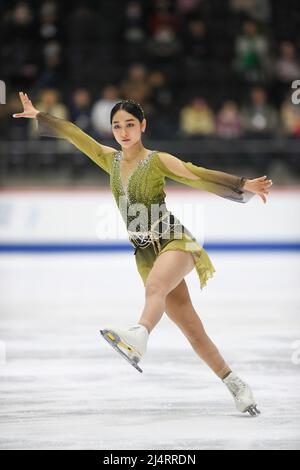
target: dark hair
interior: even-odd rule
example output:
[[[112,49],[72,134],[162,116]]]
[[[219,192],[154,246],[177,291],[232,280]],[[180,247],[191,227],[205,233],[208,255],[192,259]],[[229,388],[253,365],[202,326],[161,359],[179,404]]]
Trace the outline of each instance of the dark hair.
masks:
[[[130,99],[126,99],[119,102],[112,108],[110,115],[110,121],[111,125],[112,123],[113,118],[117,111],[122,110],[124,110],[134,116],[135,116],[141,123],[144,118],[145,117],[143,109],[139,103],[135,101]]]

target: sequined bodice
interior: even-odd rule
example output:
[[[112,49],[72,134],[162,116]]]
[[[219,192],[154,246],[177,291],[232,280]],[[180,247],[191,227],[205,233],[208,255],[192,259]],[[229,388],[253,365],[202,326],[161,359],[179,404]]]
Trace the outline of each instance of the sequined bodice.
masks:
[[[122,160],[122,152],[118,151],[114,156],[110,181],[111,188],[114,196],[117,202],[121,196],[125,197],[128,203],[131,204],[141,203],[147,206],[164,201],[166,195],[163,189],[164,187],[164,180],[158,172],[155,163],[156,151],[152,151],[143,159],[138,162],[130,173],[126,181],[122,180],[120,161]]]
[[[122,181],[122,177],[120,165],[122,158],[122,152],[118,151],[113,158],[111,176],[110,182],[112,191],[124,221],[131,240],[137,237],[139,238],[139,246],[143,245],[146,246],[150,243],[159,243],[158,238],[165,233],[169,234],[170,230],[182,232],[182,226],[179,220],[167,209],[165,201],[166,195],[164,191],[165,180],[158,168],[156,159],[158,158],[158,151],[152,151],[143,159],[138,162],[130,173],[126,181]]]
[[[119,156],[122,158],[119,158],[119,173],[124,193],[127,194],[128,189],[128,185],[131,177],[139,165],[141,165],[146,166],[152,156],[154,152],[154,151],[149,152],[144,158],[140,160],[135,164],[133,169],[129,172],[129,174],[126,179],[122,173],[124,173],[124,172],[121,167],[121,163],[124,159],[123,154],[122,152],[119,152]]]

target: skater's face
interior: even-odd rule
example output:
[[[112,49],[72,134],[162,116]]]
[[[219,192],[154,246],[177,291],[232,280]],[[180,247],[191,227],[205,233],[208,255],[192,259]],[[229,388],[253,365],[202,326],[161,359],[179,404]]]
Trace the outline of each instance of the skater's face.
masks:
[[[141,122],[133,115],[124,110],[120,110],[115,113],[112,122],[112,131],[114,136],[116,140],[122,147],[128,148],[136,143],[141,140],[141,134],[145,129],[146,125],[146,121],[145,119]]]

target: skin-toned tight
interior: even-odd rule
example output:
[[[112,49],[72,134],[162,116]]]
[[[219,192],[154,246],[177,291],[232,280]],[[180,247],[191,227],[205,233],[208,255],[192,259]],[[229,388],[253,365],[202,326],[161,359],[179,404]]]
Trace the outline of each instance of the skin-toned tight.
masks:
[[[192,304],[187,286],[184,278],[195,266],[192,254],[184,251],[175,251],[169,250],[159,255],[156,260],[147,278],[145,286],[145,305],[139,323],[143,325],[151,332],[161,318],[165,311],[170,318],[179,327],[190,343],[194,350],[200,357],[222,380],[231,370],[222,357],[217,348],[208,336],[199,317]]]

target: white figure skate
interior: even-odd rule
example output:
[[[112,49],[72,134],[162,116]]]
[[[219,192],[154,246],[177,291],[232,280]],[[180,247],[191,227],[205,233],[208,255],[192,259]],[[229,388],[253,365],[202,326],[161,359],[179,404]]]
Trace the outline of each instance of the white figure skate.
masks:
[[[260,412],[257,408],[257,404],[254,398],[251,390],[248,384],[247,384],[242,380],[232,371],[223,381],[231,393],[234,399],[236,407],[241,413],[249,412],[251,416],[256,416],[260,414]]]
[[[100,331],[101,334],[108,343],[118,352],[134,367],[140,372],[143,370],[138,366],[138,362],[139,362],[146,351],[149,334],[147,329],[142,325],[138,324],[128,329],[125,329],[112,327],[108,327]]]

